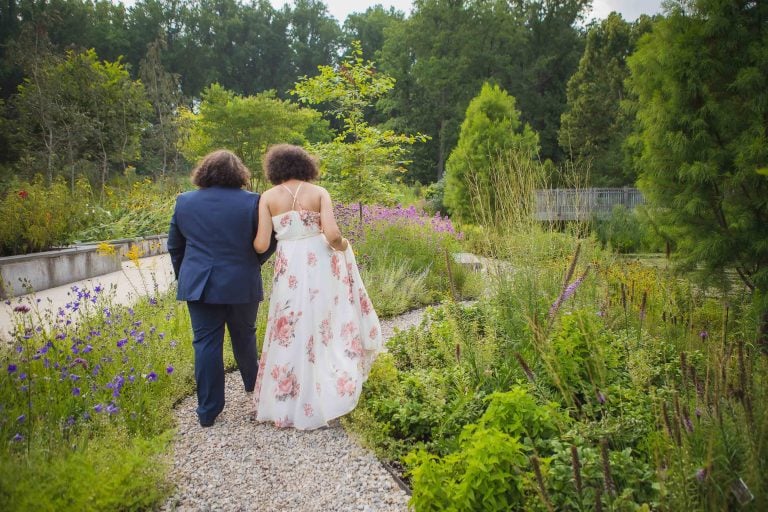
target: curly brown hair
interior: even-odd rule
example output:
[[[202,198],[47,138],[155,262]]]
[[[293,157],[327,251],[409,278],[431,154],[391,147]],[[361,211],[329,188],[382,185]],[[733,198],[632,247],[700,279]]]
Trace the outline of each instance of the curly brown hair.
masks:
[[[313,181],[319,176],[319,166],[316,158],[304,149],[298,146],[287,144],[278,144],[270,147],[264,157],[263,163],[264,173],[267,178],[274,186],[292,179],[307,181]]]
[[[220,149],[210,153],[203,158],[198,165],[192,172],[192,183],[198,187],[205,188],[216,186],[236,188],[249,187],[251,174],[249,169],[245,166],[241,159],[231,151]]]

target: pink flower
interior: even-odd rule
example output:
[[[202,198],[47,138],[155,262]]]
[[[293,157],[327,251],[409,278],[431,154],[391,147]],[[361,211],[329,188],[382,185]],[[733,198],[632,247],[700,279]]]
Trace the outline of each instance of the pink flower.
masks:
[[[372,339],[374,339],[378,336],[379,332],[377,327],[375,326],[373,327],[372,327],[369,333],[369,337]]]
[[[280,222],[281,227],[285,227],[289,225],[291,221],[290,216],[287,212],[282,218]]]
[[[296,276],[292,275],[290,276],[289,277],[289,281],[288,281],[290,290],[291,289],[296,289],[297,287],[297,280]]]
[[[310,417],[314,416],[313,415],[313,409],[311,404],[307,403],[305,403],[303,407],[305,416]]]
[[[370,313],[372,309],[371,303],[367,295],[361,287],[358,291],[360,296],[360,305],[362,313],[366,315]]]
[[[283,315],[276,320],[273,331],[273,338],[278,340],[279,345],[287,345],[290,339],[293,335],[293,327],[288,315]]]
[[[308,359],[311,363],[315,363],[314,342],[314,336],[310,336],[307,342],[306,350],[307,352]]]
[[[337,394],[342,397],[346,395],[353,396],[355,392],[355,384],[354,380],[350,378],[348,374],[345,371],[342,376],[337,379]]]
[[[315,266],[317,262],[317,257],[315,253],[313,252],[309,252],[307,258],[307,264],[310,266]]]
[[[338,252],[334,252],[331,259],[331,267],[332,275],[338,279],[342,279],[340,274],[341,270],[340,261],[340,257]]]
[[[18,192],[18,196],[23,200],[27,199],[29,195],[27,191],[25,190],[21,190]]]
[[[330,320],[326,318],[321,322],[320,331],[322,338],[322,342],[326,347],[333,337],[332,330],[330,324]]]
[[[293,394],[294,383],[294,379],[290,376],[285,376],[280,378],[278,382],[278,390],[280,394],[291,395]]]

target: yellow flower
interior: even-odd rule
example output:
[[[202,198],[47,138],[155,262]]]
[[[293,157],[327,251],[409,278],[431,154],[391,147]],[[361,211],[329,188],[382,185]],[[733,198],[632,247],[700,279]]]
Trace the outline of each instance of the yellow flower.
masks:
[[[143,252],[140,248],[138,244],[134,244],[130,246],[130,249],[124,254],[128,259],[135,264],[137,268],[140,266],[139,259],[143,256]]]
[[[110,256],[115,255],[116,253],[115,247],[111,245],[106,242],[100,242],[97,247],[97,254],[101,255]]]

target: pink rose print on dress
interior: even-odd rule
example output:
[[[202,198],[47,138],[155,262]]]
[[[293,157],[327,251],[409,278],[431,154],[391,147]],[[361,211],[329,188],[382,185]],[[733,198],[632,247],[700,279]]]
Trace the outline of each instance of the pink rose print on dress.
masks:
[[[332,275],[338,279],[341,279],[341,272],[340,257],[338,252],[334,252],[331,258],[331,269]]]
[[[285,213],[287,214],[284,214],[280,222],[281,227],[285,227],[289,225],[291,221],[291,219],[289,213]]]
[[[312,267],[316,266],[318,260],[317,257],[316,253],[310,251],[307,256],[307,264]]]
[[[308,210],[301,210],[299,213],[302,222],[305,227],[319,226],[320,222],[320,213]]]
[[[347,322],[342,328],[341,336],[345,340],[346,346],[345,351],[345,355],[350,358],[353,359],[363,356],[363,349],[357,326],[356,326],[354,322]]]
[[[378,336],[379,332],[378,328],[375,326],[373,327],[372,327],[369,333],[369,337],[372,339],[374,339]]]
[[[337,380],[336,386],[337,390],[337,394],[342,397],[347,396],[353,396],[355,392],[356,385],[355,380],[351,378],[347,372],[344,372]]]
[[[282,250],[277,252],[274,267],[274,281],[277,282],[278,278],[286,272],[287,268],[287,259],[285,255]]]
[[[272,378],[276,381],[275,394],[275,398],[280,401],[284,401],[290,398],[292,399],[297,397],[300,389],[300,385],[297,377],[292,368],[289,370],[286,364],[281,366],[275,365],[272,370],[271,373]]]
[[[297,276],[291,275],[288,280],[289,288],[295,290],[297,287],[298,281],[296,277]]]
[[[312,405],[308,403],[305,403],[303,407],[304,409],[304,413],[306,417],[312,417],[314,414]]]
[[[350,304],[354,303],[353,291],[354,281],[354,277],[353,279],[351,264],[347,264],[347,272],[345,276],[342,281],[347,287],[347,297]]]
[[[321,340],[323,345],[327,346],[332,339],[333,335],[332,329],[330,325],[330,319],[326,317],[321,323],[320,328],[320,332],[322,337]]]
[[[290,313],[279,314],[272,324],[269,337],[270,342],[274,340],[281,346],[286,347],[290,345],[293,340],[295,333],[295,325],[302,314],[300,311],[297,315],[294,311],[290,311]],[[288,307],[286,303],[284,310]]]
[[[292,428],[294,425],[293,421],[287,416],[284,418],[275,420],[274,423],[275,427],[280,428]]]
[[[368,315],[372,310],[372,306],[369,298],[362,288],[359,288],[358,291],[360,299],[360,307],[363,314]]]
[[[315,363],[314,341],[314,337],[313,335],[308,338],[306,349],[308,358],[308,359],[311,363]]]

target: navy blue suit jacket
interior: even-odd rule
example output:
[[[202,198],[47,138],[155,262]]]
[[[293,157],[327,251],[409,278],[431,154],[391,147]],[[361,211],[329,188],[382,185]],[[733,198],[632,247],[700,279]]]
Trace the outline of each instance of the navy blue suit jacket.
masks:
[[[258,205],[260,195],[240,189],[216,186],[183,193],[177,197],[175,210],[171,220],[167,245],[178,284],[177,299],[184,301],[197,301],[213,304],[237,304],[263,301],[263,291],[260,266],[274,252],[276,244],[274,237],[269,250],[261,255],[257,254],[253,246],[258,220]]]

